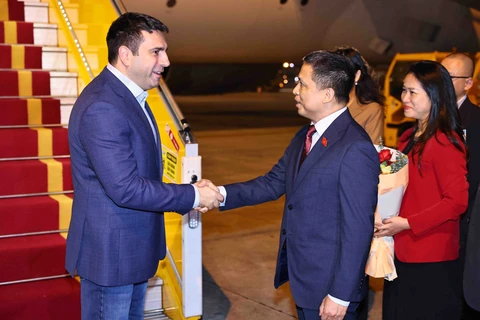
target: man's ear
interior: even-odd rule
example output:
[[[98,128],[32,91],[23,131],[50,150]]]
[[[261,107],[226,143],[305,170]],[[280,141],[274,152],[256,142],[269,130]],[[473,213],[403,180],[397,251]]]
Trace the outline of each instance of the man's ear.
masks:
[[[464,90],[467,91],[473,86],[473,79],[471,78],[467,78],[469,79],[466,79],[465,83]]]
[[[126,67],[130,66],[131,62],[132,55],[133,55],[131,51],[128,47],[124,46],[120,46],[120,47],[118,50],[118,58],[119,62],[123,64]]]
[[[326,88],[328,89],[324,89],[323,102],[324,103],[328,103],[332,102],[335,98],[335,90],[334,92],[333,88]]]

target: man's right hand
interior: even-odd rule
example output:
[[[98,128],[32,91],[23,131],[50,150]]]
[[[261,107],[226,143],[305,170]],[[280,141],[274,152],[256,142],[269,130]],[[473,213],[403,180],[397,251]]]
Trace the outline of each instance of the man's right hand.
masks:
[[[221,202],[225,201],[224,200],[223,196],[218,192],[218,188],[209,180],[201,180],[195,184],[197,187],[200,194],[200,198],[199,207],[202,209],[206,209],[210,210],[214,208],[218,208]],[[199,210],[203,212],[205,210]]]

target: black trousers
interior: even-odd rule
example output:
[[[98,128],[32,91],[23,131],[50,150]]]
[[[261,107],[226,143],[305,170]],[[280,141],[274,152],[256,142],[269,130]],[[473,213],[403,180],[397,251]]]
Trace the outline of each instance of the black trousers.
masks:
[[[459,320],[461,316],[462,302],[460,288],[461,274],[458,260],[432,263],[404,263],[395,258],[395,264],[398,276],[394,281],[384,281],[383,307],[382,312],[383,320]]]

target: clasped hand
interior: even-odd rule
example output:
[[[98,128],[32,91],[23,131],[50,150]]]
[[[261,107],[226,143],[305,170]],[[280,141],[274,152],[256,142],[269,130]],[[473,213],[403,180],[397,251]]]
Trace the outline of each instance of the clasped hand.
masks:
[[[374,234],[375,237],[392,236],[404,230],[411,229],[407,219],[397,216],[382,220],[384,223],[375,223],[375,228],[376,230]]]
[[[198,189],[200,196],[199,206],[195,209],[203,213],[205,213],[208,211],[219,207],[221,202],[225,201],[223,197],[220,193],[219,190],[211,181],[206,179],[203,179],[198,182],[194,184]]]

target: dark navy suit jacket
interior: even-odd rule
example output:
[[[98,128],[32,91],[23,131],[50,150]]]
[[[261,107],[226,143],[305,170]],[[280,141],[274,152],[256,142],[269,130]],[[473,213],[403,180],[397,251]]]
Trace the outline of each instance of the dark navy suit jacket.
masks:
[[[164,184],[162,180],[161,143],[156,144],[151,127],[140,105],[126,86],[106,68],[83,91],[74,105],[69,123],[69,136],[74,192],[72,215],[67,241],[66,268],[73,276],[76,270],[76,274],[100,285],[113,286],[130,284],[145,281],[155,274],[159,260],[163,259],[166,252],[163,211],[188,212],[192,207],[195,197],[194,189],[189,185]],[[158,130],[154,119],[153,120],[158,137]]]
[[[265,175],[244,183],[226,185],[227,198],[224,209],[230,209],[247,205],[253,205],[276,199],[286,194],[274,285],[277,287],[289,280],[295,303],[302,308],[317,309],[327,294],[345,301],[359,302],[365,292],[362,287],[365,275],[365,265],[373,234],[373,220],[377,199],[377,190],[379,170],[379,159],[368,135],[353,119],[347,109],[328,128],[313,148],[299,169],[299,161],[308,126],[303,127],[294,137],[279,162]]]

